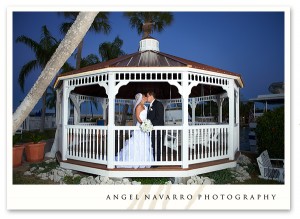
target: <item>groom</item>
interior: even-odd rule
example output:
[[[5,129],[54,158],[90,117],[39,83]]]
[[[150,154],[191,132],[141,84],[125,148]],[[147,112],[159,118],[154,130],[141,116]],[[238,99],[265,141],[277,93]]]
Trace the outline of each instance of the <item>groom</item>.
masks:
[[[150,91],[148,92],[147,93],[147,100],[150,104],[148,111],[147,118],[152,122],[153,126],[164,126],[164,109],[163,105],[160,101],[156,100],[156,95],[154,91]],[[157,131],[157,135],[155,137],[155,132],[153,129],[151,139],[153,151],[154,160],[159,161],[160,161],[161,149],[161,143],[163,146],[163,139],[161,136],[162,134],[160,130]]]

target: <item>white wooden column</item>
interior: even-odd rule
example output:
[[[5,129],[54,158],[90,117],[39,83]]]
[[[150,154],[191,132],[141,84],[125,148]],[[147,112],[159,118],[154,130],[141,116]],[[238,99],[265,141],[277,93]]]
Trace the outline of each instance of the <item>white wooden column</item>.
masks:
[[[224,99],[225,98],[219,98],[217,103],[218,105],[218,122],[220,123],[224,122],[221,120],[223,120],[222,115],[222,107]]]
[[[166,109],[168,105],[168,103],[166,102],[163,103],[164,111],[164,123],[166,120]]]
[[[80,101],[77,95],[70,95],[70,98],[74,105],[74,125],[78,125],[80,122],[80,114],[81,114],[80,110],[80,106],[82,102],[83,101]]]
[[[234,135],[236,135],[236,133],[234,133],[234,110],[235,106],[234,95],[234,84],[233,80],[229,80],[229,83],[227,91],[229,100],[229,128],[228,145],[229,149],[228,150],[229,154],[229,158],[230,160],[234,160]]]
[[[240,88],[236,87],[237,95],[237,99],[235,105],[236,103],[236,115],[237,119],[236,117],[237,123],[235,129],[236,129],[235,132],[236,136],[235,134],[236,148],[238,150],[240,150],[240,140],[239,142],[240,136],[240,106],[239,102],[240,104],[240,100],[239,97],[240,99],[239,89]]]
[[[63,88],[62,107],[62,160],[66,160],[67,146],[67,130],[66,126],[68,125],[69,107],[69,95],[70,91],[67,80],[64,80],[63,83]]]
[[[182,145],[181,149],[182,163],[182,168],[187,168],[189,167],[188,162],[188,151],[189,147],[188,142],[189,129],[188,120],[188,112],[189,100],[189,96],[190,90],[188,82],[188,72],[183,72],[182,75],[182,88],[181,92],[182,98],[182,117],[183,119],[182,124],[183,128],[182,135]]]
[[[115,86],[115,76],[113,73],[109,73],[108,92],[108,98],[109,102],[108,103],[108,128],[107,137],[108,141],[107,148],[107,168],[110,169],[114,169],[115,167],[114,163],[115,159],[115,97],[117,88]]]
[[[192,124],[195,125],[195,110],[197,105],[195,99],[196,98],[192,98],[192,102],[191,106],[192,110]]]

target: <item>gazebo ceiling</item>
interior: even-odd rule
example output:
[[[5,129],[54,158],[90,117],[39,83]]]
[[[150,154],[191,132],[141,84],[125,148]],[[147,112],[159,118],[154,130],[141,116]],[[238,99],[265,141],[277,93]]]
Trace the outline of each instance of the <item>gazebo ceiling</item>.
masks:
[[[126,85],[121,87],[120,88],[118,93],[115,98],[130,99],[134,99],[135,94],[140,93],[145,93],[150,90],[153,90],[157,95],[157,99],[168,99],[181,98],[181,96],[178,92],[178,89],[174,86],[166,82],[131,82]],[[97,85],[90,85],[86,86],[76,87],[73,92],[79,94],[98,97],[107,97],[107,95],[104,88]],[[202,88],[200,84],[198,86],[194,87],[191,92],[190,97],[197,97],[209,95],[220,94],[226,92],[221,88],[223,87],[215,86],[203,85],[203,89],[204,93],[202,93]]]

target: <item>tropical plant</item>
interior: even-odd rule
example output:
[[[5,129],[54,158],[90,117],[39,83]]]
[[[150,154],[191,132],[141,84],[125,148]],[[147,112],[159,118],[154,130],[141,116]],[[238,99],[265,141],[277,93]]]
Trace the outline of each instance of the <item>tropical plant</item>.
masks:
[[[170,25],[173,21],[173,14],[170,12],[126,12],[125,11],[124,16],[128,18],[131,26],[131,28],[136,28],[139,35],[143,33],[142,39],[147,37],[154,31],[160,32],[164,30],[165,27]]]
[[[45,25],[42,28],[42,36],[39,42],[36,41],[28,37],[23,35],[18,37],[16,40],[16,42],[24,43],[26,45],[34,52],[35,57],[36,58],[26,63],[22,68],[19,75],[18,81],[21,88],[24,93],[24,88],[25,80],[29,74],[30,73],[37,68],[44,69],[47,63],[57,48],[60,42],[60,41],[55,39]],[[42,102],[42,112],[41,119],[40,132],[44,131],[45,118],[46,106],[46,97],[47,93],[45,92],[43,93]]]
[[[80,65],[80,67],[84,67],[92,65],[99,63],[100,63],[100,61],[97,55],[93,54],[89,54],[89,55],[82,59]]]
[[[284,107],[280,107],[272,111],[265,112],[264,114],[257,119],[257,126],[255,130],[257,141],[257,146],[258,152],[259,154],[265,150],[268,150],[270,157],[284,159]]]
[[[57,73],[61,68],[74,51],[83,38],[90,27],[96,16],[99,12],[80,12],[76,19],[76,20],[55,52],[51,58],[47,63],[44,69],[35,83],[25,98],[20,105],[16,110],[13,115],[13,135],[18,128],[26,118],[35,106],[42,95],[46,90]]]
[[[36,144],[37,143],[38,143],[44,139],[44,136],[41,134],[33,132],[34,133],[30,133],[30,136],[29,136],[32,142]]]
[[[102,62],[107,61],[111,59],[113,59],[123,55],[125,55],[125,53],[121,48],[123,44],[123,40],[118,37],[120,36],[117,36],[114,40],[113,42],[105,42],[99,45],[99,53],[102,58]]]
[[[89,31],[93,31],[97,33],[102,32],[106,34],[109,33],[111,28],[108,21],[108,17],[109,13],[107,12],[98,12],[98,13],[90,27]],[[69,29],[72,25],[76,19],[79,13],[80,12],[59,12],[59,14],[63,14],[63,15],[68,21],[63,23],[60,28],[61,32],[65,34],[66,34]],[[79,69],[82,57],[83,42],[83,38],[77,48],[76,61],[76,69]]]

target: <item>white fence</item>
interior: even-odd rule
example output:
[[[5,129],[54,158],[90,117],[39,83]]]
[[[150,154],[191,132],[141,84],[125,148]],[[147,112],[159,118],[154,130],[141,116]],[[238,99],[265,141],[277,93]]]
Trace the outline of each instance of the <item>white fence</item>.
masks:
[[[36,130],[40,129],[41,117],[32,117],[28,116],[22,124],[21,126],[22,130],[30,131],[31,130]],[[45,124],[44,128],[47,129],[52,129],[56,128],[56,117],[54,116],[46,116],[45,119]]]
[[[156,126],[152,132],[148,133],[139,132],[139,127],[133,126],[115,126],[114,136],[108,136],[115,139],[115,145],[109,145],[109,147],[114,147],[114,154],[113,162],[116,167],[121,167],[156,166],[183,165],[182,154],[188,152],[188,163],[193,164],[229,158],[229,146],[228,142],[229,130],[229,125],[206,125],[204,126],[190,126],[188,132],[188,138],[185,142],[182,137],[182,126]],[[83,161],[101,164],[107,164],[107,126],[67,125],[67,158]],[[129,148],[125,145],[131,145]]]

